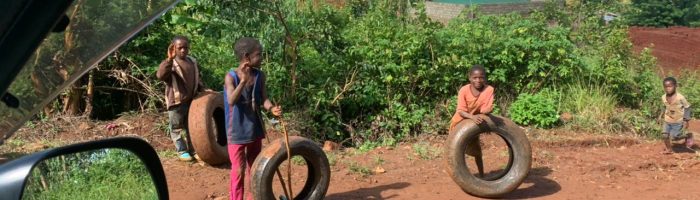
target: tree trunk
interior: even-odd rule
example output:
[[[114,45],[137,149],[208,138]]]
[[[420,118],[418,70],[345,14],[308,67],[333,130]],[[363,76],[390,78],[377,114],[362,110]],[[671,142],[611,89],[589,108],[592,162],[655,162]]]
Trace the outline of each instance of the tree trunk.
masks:
[[[79,81],[74,84],[71,87],[67,92],[67,95],[63,99],[64,106],[63,111],[64,114],[70,116],[75,116],[80,114],[81,110],[81,98],[83,93],[80,89],[82,85]],[[78,22],[77,15],[78,17],[78,12],[83,1],[79,0],[73,10],[70,16],[70,25],[66,29],[64,35],[64,53],[65,51],[64,59],[72,53],[72,51],[76,45],[75,42],[77,37],[74,32],[74,27]]]
[[[96,70],[91,70],[89,73],[88,78],[88,82],[86,92],[85,106],[85,110],[83,114],[84,116],[88,117],[92,114],[93,106],[94,88],[94,71]]]

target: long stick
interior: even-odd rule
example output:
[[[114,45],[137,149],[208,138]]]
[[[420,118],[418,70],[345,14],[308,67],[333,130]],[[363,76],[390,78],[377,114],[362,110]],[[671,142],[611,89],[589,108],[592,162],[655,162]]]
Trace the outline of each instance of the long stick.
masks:
[[[285,195],[289,200],[290,196],[290,195],[284,182],[283,176],[282,176],[280,171],[278,170],[280,169],[275,169],[276,175],[277,175],[283,190],[283,191]],[[272,143],[271,142],[269,138],[270,137],[266,137],[268,143]]]
[[[290,195],[293,195],[293,193],[291,181],[291,172],[292,174],[291,167],[291,152],[289,144],[289,136],[286,130],[286,126],[284,121],[280,118],[279,119],[279,120],[282,126],[283,132],[285,137],[287,154],[288,167],[287,165],[288,173],[288,180],[287,178],[289,190]],[[294,197],[289,196],[290,199]]]

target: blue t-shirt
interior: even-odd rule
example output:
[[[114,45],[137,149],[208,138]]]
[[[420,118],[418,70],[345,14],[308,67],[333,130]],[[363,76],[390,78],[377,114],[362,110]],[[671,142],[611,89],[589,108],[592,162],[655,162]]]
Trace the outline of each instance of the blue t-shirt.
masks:
[[[252,86],[245,87],[242,92],[236,103],[232,106],[229,106],[226,89],[224,89],[224,99],[227,140],[229,144],[243,144],[250,143],[258,139],[264,138],[264,132],[260,115],[260,105],[262,105],[262,89],[263,85],[261,76],[264,76],[260,70],[253,69],[254,83]],[[226,76],[233,76],[235,88],[239,86],[239,78],[233,69]]]

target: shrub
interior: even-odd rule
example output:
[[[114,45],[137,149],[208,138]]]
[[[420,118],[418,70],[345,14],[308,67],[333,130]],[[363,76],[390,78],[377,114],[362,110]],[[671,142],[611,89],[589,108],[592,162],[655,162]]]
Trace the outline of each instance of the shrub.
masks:
[[[557,123],[559,118],[554,101],[545,97],[545,96],[539,93],[534,95],[528,94],[521,94],[511,106],[509,109],[509,114],[512,120],[517,123],[523,125],[533,125],[540,128],[546,128],[553,127]]]
[[[630,25],[662,27],[675,26],[695,26],[700,25],[700,1],[676,0],[633,0],[633,7],[628,14]]]

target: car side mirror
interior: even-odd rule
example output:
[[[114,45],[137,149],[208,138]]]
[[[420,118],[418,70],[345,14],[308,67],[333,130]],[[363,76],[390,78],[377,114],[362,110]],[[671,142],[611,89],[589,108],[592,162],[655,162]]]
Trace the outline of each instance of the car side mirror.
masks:
[[[0,194],[4,194],[2,199],[129,199],[168,199],[167,186],[163,169],[156,152],[148,143],[141,139],[132,137],[121,137],[72,145],[51,149],[26,156],[10,162],[0,165]]]

